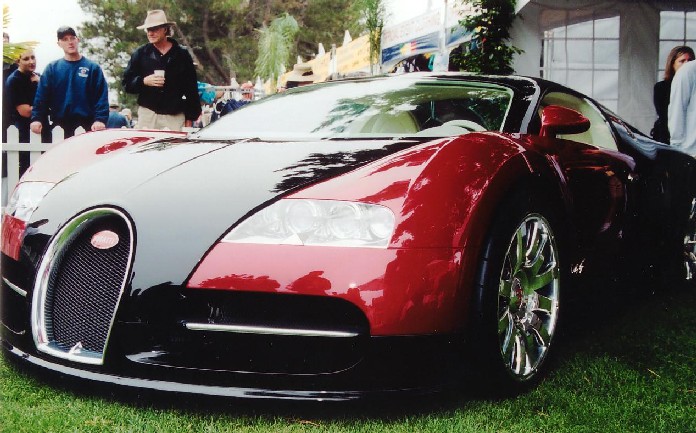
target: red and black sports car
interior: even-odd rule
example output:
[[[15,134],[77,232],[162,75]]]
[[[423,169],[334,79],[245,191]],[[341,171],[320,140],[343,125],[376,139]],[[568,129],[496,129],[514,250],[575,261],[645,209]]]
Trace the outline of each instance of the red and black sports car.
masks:
[[[688,280],[694,272],[695,160],[649,138],[585,96],[557,84],[533,78],[480,76],[448,73],[391,76],[302,87],[255,102],[190,135],[159,131],[115,130],[83,134],[53,147],[22,177],[7,206],[2,228],[2,345],[9,358],[66,375],[99,382],[172,391],[257,398],[352,399],[386,391],[431,389],[468,373],[501,391],[525,388],[542,374],[568,300],[586,295],[582,277],[628,264],[632,269],[659,269]]]

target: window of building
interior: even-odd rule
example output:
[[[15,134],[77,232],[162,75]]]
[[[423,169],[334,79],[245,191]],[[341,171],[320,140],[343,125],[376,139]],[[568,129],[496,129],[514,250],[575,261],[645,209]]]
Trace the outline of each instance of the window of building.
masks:
[[[696,12],[690,12],[662,11],[660,15],[659,57],[658,62],[658,81],[664,79],[664,74],[667,58],[670,50],[676,46],[687,45],[696,49]]]
[[[582,15],[574,16],[572,12],[566,12],[564,17],[558,21],[558,26],[544,32],[541,66],[541,77],[566,85],[591,97],[614,111],[618,111],[619,45],[619,16],[599,17]]]

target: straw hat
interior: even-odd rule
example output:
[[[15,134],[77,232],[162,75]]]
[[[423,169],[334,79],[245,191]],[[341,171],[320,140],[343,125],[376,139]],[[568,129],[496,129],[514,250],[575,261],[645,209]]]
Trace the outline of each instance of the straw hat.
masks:
[[[164,11],[162,10],[149,10],[147,14],[145,21],[142,26],[137,26],[137,29],[146,29],[155,27],[163,25],[174,25],[176,22],[169,22]]]
[[[311,65],[304,63],[295,64],[292,71],[286,76],[286,82],[313,82],[317,78],[313,73]]]

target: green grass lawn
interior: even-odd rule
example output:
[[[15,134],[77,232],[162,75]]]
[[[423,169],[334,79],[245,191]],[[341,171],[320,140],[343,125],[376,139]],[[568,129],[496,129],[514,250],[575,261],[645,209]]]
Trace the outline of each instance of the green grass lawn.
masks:
[[[403,399],[376,404],[283,403],[205,399],[157,394],[115,394],[85,390],[72,390],[34,378],[0,360],[0,432],[375,432],[564,432],[696,433],[696,290],[675,290],[667,293],[638,296],[617,309],[590,307],[575,319],[558,351],[554,367],[550,375],[533,391],[513,399],[489,400],[470,392],[450,393],[432,397]]]

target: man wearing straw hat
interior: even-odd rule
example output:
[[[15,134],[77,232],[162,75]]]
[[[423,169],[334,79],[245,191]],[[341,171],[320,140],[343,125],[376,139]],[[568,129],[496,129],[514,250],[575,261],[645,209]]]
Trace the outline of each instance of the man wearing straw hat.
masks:
[[[164,10],[149,10],[143,25],[136,28],[145,30],[149,42],[136,49],[132,55],[123,76],[122,82],[126,92],[138,94],[138,127],[145,129],[158,129],[181,130],[183,126],[190,127],[199,116],[201,112],[198,95],[196,71],[191,55],[171,37],[173,22],[168,21]]]

